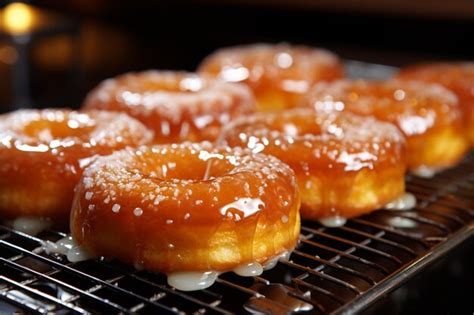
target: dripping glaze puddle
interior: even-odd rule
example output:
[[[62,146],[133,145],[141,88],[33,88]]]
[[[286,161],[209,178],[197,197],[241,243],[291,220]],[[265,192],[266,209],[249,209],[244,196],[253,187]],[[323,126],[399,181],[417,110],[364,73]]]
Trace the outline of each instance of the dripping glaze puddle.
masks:
[[[174,272],[167,274],[167,281],[170,286],[181,291],[193,291],[205,289],[213,285],[220,273],[215,271],[194,272],[190,271],[191,272]],[[289,260],[290,252],[286,251],[281,254],[273,258],[268,259],[265,263],[261,264],[257,262],[253,262],[241,265],[232,270],[236,274],[240,276],[247,277],[257,276],[263,273],[263,271],[271,269],[277,265],[278,261]]]
[[[411,171],[412,174],[418,177],[425,178],[433,178],[435,175],[443,170],[442,168],[436,168],[424,166],[421,166]]]
[[[319,218],[319,223],[326,227],[332,228],[333,227],[339,227],[344,226],[347,221],[348,220],[344,217],[340,216],[331,216],[333,217],[328,217],[320,219]]]
[[[416,198],[413,194],[406,192],[400,196],[396,199],[387,204],[386,204],[384,208],[388,210],[399,210],[401,211],[413,209],[416,205],[417,201],[416,202]]]
[[[170,286],[182,291],[193,291],[205,289],[213,285],[221,272],[209,271],[199,272],[187,271],[185,272],[174,272],[167,274],[167,282]],[[49,241],[44,241],[42,248],[48,254],[58,254],[65,255],[70,262],[78,262],[87,260],[97,258],[82,247],[76,244],[72,236],[67,236],[55,242]],[[291,252],[286,251],[274,257],[269,259],[262,264],[255,262],[239,265],[231,271],[240,276],[247,277],[257,276],[261,275],[264,271],[269,270],[275,267],[279,261],[284,261],[289,259]],[[140,264],[135,264],[135,268],[138,270],[142,269]]]
[[[45,241],[43,245],[43,248],[47,254],[53,253],[58,254],[65,255],[70,262],[78,262],[87,260],[92,259],[97,257],[89,252],[87,250],[75,243],[74,239],[70,236],[67,236],[55,242]]]

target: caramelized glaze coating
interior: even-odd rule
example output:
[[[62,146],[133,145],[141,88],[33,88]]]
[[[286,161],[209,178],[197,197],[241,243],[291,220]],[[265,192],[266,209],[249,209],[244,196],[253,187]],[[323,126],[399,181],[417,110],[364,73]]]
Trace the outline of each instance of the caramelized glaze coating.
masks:
[[[407,80],[419,80],[434,83],[439,83],[452,91],[458,96],[460,105],[463,112],[463,118],[467,131],[468,137],[472,146],[474,146],[474,62],[458,63],[446,63],[424,64],[416,65],[403,68],[397,76],[398,79]]]
[[[187,72],[155,71],[147,71],[136,73],[128,73],[103,82],[89,94],[84,103],[84,107],[124,112],[139,120],[155,132],[155,143],[175,143],[187,140],[191,141],[214,140],[220,131],[221,127],[238,116],[255,112],[255,101],[251,91],[244,85],[225,82]]]
[[[270,111],[293,107],[298,104],[302,96],[307,92],[309,87],[316,82],[323,81],[331,81],[343,77],[343,67],[337,56],[325,50],[302,46],[293,46],[285,44],[272,45],[266,44],[259,44],[246,46],[233,47],[221,49],[212,54],[203,61],[199,68],[200,72],[218,77],[230,82],[242,82],[251,87],[257,99],[259,111]]]
[[[294,174],[290,168],[275,158],[238,149],[222,148],[217,149],[207,142],[199,144],[188,143],[145,147],[134,150],[123,150],[106,157],[99,158],[85,170],[81,181],[77,187],[71,218],[72,235],[79,244],[94,254],[117,258],[123,261],[145,269],[167,273],[189,271],[228,271],[242,264],[253,262],[264,262],[294,247],[298,238],[300,225],[298,212],[300,201]]]
[[[404,176],[405,170],[404,139],[395,126],[367,117],[360,117],[349,113],[327,112],[318,112],[307,109],[294,109],[279,113],[262,113],[236,120],[225,129],[222,137],[229,145],[249,148],[255,153],[260,152],[275,156],[290,166],[296,174],[302,197],[301,214],[303,218],[320,219],[337,216],[352,217],[377,209],[394,199],[404,192]]]
[[[381,120],[393,123],[402,131],[407,140],[407,156],[409,170],[415,170],[425,167],[435,169],[445,168],[453,165],[461,159],[466,151],[467,145],[463,132],[461,112],[456,96],[451,92],[439,85],[417,82],[387,81],[383,82],[358,80],[354,81],[344,80],[328,84],[324,83],[315,85],[301,105],[321,109],[343,111],[350,111],[359,115],[372,115]]]
[[[3,219],[21,216],[46,217],[62,222],[67,222],[73,197],[73,190],[81,175],[83,166],[87,164],[91,157],[97,154],[110,154],[113,150],[131,146],[136,146],[152,141],[153,134],[139,122],[124,114],[95,111],[78,112],[67,110],[49,109],[47,110],[22,110],[0,116],[0,215]]]

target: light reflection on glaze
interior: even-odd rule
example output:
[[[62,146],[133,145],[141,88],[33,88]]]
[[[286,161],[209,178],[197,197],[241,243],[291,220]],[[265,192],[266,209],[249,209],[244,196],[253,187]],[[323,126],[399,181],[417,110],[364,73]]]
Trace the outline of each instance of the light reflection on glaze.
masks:
[[[302,46],[294,46],[286,44],[258,44],[252,45],[225,48],[215,52],[205,59],[198,69],[202,73],[214,76],[229,82],[242,82],[251,87],[257,99],[259,109],[265,111],[293,107],[297,104],[303,94],[307,92],[312,84],[319,81],[330,81],[343,77],[343,67],[337,56],[325,50]]]
[[[364,152],[352,154],[346,152],[342,152],[337,159],[337,162],[341,163],[346,165],[344,169],[346,171],[358,171],[364,168],[372,168],[373,163],[377,160],[377,156],[368,152]]]
[[[100,255],[117,258],[127,263],[142,266],[148,270],[171,274],[182,271],[231,270],[246,262],[261,262],[284,250],[291,250],[296,244],[299,234],[298,210],[299,206],[299,193],[294,173],[288,166],[272,156],[255,154],[245,148],[215,147],[210,142],[148,146],[118,151],[109,156],[96,158],[85,170],[82,178],[77,187],[71,218],[72,235],[85,248]],[[121,242],[104,242],[104,240],[120,238]],[[235,260],[223,262],[223,257],[236,257]],[[209,251],[204,255],[196,254],[195,249],[204,252]],[[244,274],[245,267],[241,267],[239,273]],[[149,255],[156,252],[161,255]]]
[[[401,69],[400,73],[395,78],[402,80],[414,80],[440,84],[452,91],[457,95],[461,109],[463,112],[463,121],[467,131],[467,135],[472,146],[474,143],[474,62],[444,62],[442,63],[426,63],[409,66]]]
[[[153,135],[141,123],[124,114],[92,110],[81,112],[64,109],[46,109],[42,110],[22,110],[0,115],[0,194],[11,196],[3,200],[0,214],[5,217],[32,216],[50,217],[62,224],[69,219],[69,211],[72,200],[74,187],[79,180],[83,168],[98,154],[108,155],[115,150],[130,146],[135,146],[151,142]]]
[[[16,144],[15,142],[15,146],[19,151],[28,152],[46,152],[50,149],[49,148],[48,146],[43,144],[39,144],[36,146],[34,146],[26,144]]]
[[[320,218],[336,216],[351,217],[376,209],[404,192],[404,176],[406,168],[404,145],[405,141],[403,136],[394,125],[378,121],[372,118],[358,116],[345,112],[329,112],[300,108],[278,113],[263,113],[237,119],[225,128],[222,139],[229,145],[235,147],[247,147],[253,151],[273,155],[289,165],[296,173],[302,197],[302,205],[301,212],[303,217],[316,220]]]
[[[409,136],[420,135],[425,133],[434,126],[436,114],[430,110],[425,116],[403,116],[397,119],[398,124],[405,135]]]
[[[231,203],[224,206],[220,208],[220,212],[223,216],[231,218],[235,221],[239,221],[243,219],[256,213],[257,212],[262,210],[265,205],[260,198],[240,198],[236,201]]]
[[[385,81],[353,80],[342,80],[330,83],[319,83],[312,87],[300,105],[304,107],[311,107],[318,110],[341,111],[348,111],[359,115],[375,117],[380,120],[394,123],[405,136],[407,141],[407,156],[408,168],[412,170],[424,165],[435,167],[447,165],[454,165],[463,155],[468,147],[463,127],[461,107],[455,94],[440,85],[414,81],[389,80]]]
[[[249,114],[255,112],[255,101],[250,89],[243,85],[231,83],[187,72],[155,71],[151,70],[137,73],[129,73],[104,81],[89,94],[84,104],[84,108],[91,108],[122,111],[139,120],[155,132],[155,143],[169,143],[187,141],[215,140],[221,128],[232,119],[241,115]]]

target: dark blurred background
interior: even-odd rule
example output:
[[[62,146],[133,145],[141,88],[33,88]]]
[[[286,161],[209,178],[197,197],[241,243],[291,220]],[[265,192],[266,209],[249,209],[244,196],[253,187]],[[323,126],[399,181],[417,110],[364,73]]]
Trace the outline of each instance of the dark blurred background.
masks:
[[[0,1],[0,113],[19,107],[78,107],[87,91],[103,79],[127,71],[153,68],[194,70],[201,59],[218,47],[255,42],[286,42],[326,47],[344,58],[399,66],[416,61],[474,59],[471,45],[474,38],[474,0],[390,0],[386,1],[370,0],[260,0],[148,1],[144,0],[126,1],[104,0],[87,1],[77,0],[32,0],[23,5],[10,1]]]
[[[203,57],[220,47],[255,42],[286,42],[324,47],[334,51],[343,58],[397,66],[420,61],[449,60],[474,60],[474,0],[230,0],[176,1],[56,0],[35,0],[24,3],[0,1],[0,113],[21,107],[78,107],[88,91],[101,80],[127,71],[153,68],[194,70]],[[472,314],[472,240],[470,245],[449,256],[450,264],[432,267],[436,270],[423,275],[378,304],[375,313],[451,313]],[[450,268],[456,271],[453,278]],[[400,300],[400,295],[409,297]]]

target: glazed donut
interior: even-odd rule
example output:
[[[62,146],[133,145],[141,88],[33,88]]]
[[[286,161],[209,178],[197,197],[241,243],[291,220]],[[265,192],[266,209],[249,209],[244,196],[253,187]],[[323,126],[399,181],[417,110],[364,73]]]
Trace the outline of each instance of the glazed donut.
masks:
[[[186,72],[156,71],[147,71],[136,73],[128,73],[103,82],[89,94],[84,103],[84,108],[91,108],[125,112],[131,116],[139,120],[155,132],[155,143],[169,143],[186,141],[214,140],[220,130],[221,126],[226,124],[232,119],[241,115],[252,113],[255,109],[255,101],[251,91],[244,85],[225,82]]]
[[[335,226],[344,224],[345,218],[352,217],[374,210],[401,196],[404,192],[404,174],[406,169],[404,150],[404,138],[395,126],[367,117],[361,117],[348,113],[313,111],[309,109],[299,108],[277,113],[261,113],[236,120],[224,129],[222,138],[228,145],[249,148],[255,153],[260,152],[275,156],[290,166],[295,172],[302,198],[301,215],[307,219],[319,219],[324,225]]]
[[[285,44],[272,45],[268,44],[259,44],[246,46],[233,47],[221,49],[212,54],[203,61],[199,68],[199,72],[212,75],[231,82],[242,82],[251,87],[257,99],[257,106],[260,111],[270,111],[293,107],[299,102],[301,97],[313,83],[320,81],[331,81],[343,77],[343,67],[337,56],[325,50],[302,46],[293,46]]]
[[[275,258],[293,249],[298,239],[300,226],[299,213],[300,200],[294,174],[289,167],[274,157],[251,153],[246,150],[213,147],[209,142],[163,145],[118,151],[109,156],[99,158],[84,171],[82,180],[77,187],[71,218],[71,231],[76,243],[87,251],[96,255],[116,258],[140,268],[167,273],[170,285],[182,290],[201,289],[211,284],[218,273],[232,270],[242,275],[259,274],[265,264],[273,264]]]
[[[308,94],[302,104],[304,106],[310,106],[316,109],[345,110],[361,115],[372,115],[381,120],[390,122],[398,126],[407,139],[407,155],[408,167],[413,173],[423,176],[431,176],[438,170],[455,165],[464,155],[468,146],[463,131],[461,112],[456,97],[453,93],[439,85],[419,82],[385,81],[343,80],[329,84],[323,83],[315,85]]]
[[[402,68],[396,78],[403,80],[419,80],[434,83],[439,83],[452,91],[458,96],[460,105],[463,112],[463,117],[471,147],[474,146],[474,63],[470,62],[460,63],[448,63],[426,64],[415,65]]]
[[[136,146],[152,141],[153,134],[139,122],[124,114],[95,111],[80,112],[56,109],[45,110],[22,110],[6,114],[0,116],[0,216],[4,218],[29,217],[44,217],[53,219],[59,222],[67,222],[73,197],[73,190],[81,175],[83,167],[94,154],[108,154],[115,150],[130,146]]]

